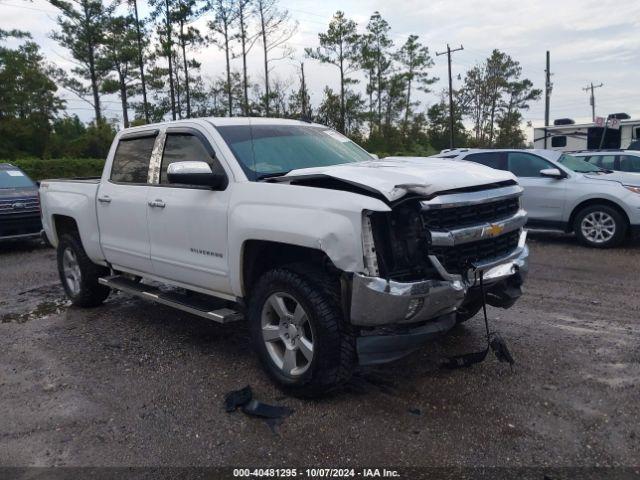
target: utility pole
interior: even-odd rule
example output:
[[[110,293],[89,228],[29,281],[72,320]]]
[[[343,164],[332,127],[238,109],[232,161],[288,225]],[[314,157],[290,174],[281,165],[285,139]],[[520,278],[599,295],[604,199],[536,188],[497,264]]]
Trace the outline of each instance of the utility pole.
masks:
[[[552,89],[550,66],[550,53],[548,50],[546,53],[545,86],[545,114],[544,147],[546,150],[547,146],[547,126],[549,125],[550,109],[550,100]]]
[[[603,83],[594,86],[593,82],[591,82],[590,86],[584,87],[583,90],[585,91],[589,91],[590,89],[590,104],[592,108],[592,121],[596,122],[595,121],[595,102],[594,89],[597,88],[603,87]]]
[[[453,98],[452,83],[451,60],[451,54],[454,52],[463,50],[462,44],[459,48],[453,49],[450,48],[449,44],[447,44],[447,52],[436,52],[436,56],[447,54],[448,60],[449,94],[449,103],[450,125],[450,148],[453,149],[454,147],[454,115]]]

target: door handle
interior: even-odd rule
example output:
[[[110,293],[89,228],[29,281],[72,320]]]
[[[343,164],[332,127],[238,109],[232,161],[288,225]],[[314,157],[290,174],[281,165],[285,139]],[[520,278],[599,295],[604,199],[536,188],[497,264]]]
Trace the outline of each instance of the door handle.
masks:
[[[149,201],[148,204],[150,207],[155,208],[165,208],[166,205],[162,200],[158,199],[154,200],[156,201]]]
[[[109,196],[105,195],[106,196],[98,197],[98,201],[101,203],[111,203],[112,200],[111,199]]]

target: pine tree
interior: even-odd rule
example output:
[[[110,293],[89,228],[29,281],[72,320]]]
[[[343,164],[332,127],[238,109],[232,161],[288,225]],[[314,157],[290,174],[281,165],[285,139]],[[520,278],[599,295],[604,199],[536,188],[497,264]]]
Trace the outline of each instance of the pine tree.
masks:
[[[103,119],[100,97],[100,88],[106,73],[99,68],[98,61],[102,53],[103,43],[108,21],[115,7],[104,5],[101,0],[49,0],[60,12],[56,20],[60,30],[52,34],[52,38],[71,51],[72,56],[77,62],[75,67],[71,69],[72,77],[65,73],[59,77],[65,87],[92,105],[94,111],[96,123],[101,124]],[[83,81],[89,81],[88,87]]]
[[[331,64],[339,68],[340,82],[339,109],[339,121],[336,126],[337,130],[343,133],[347,132],[347,89],[349,84],[357,83],[357,80],[350,78],[349,74],[358,69],[360,38],[356,31],[357,25],[353,20],[347,19],[342,11],[337,11],[330,22],[327,32],[318,34],[320,46],[315,49],[307,48],[305,50],[307,56],[323,63]],[[333,102],[333,91],[325,88],[325,102]]]
[[[269,76],[272,62],[290,57],[292,52],[287,47],[286,43],[294,35],[297,30],[297,23],[292,22],[288,10],[278,8],[278,0],[255,0],[255,11],[258,19],[259,27],[259,38],[262,44],[263,50],[264,84],[264,112],[265,116],[270,116],[270,87]],[[277,57],[272,56],[274,50],[279,48],[281,49],[281,54]]]

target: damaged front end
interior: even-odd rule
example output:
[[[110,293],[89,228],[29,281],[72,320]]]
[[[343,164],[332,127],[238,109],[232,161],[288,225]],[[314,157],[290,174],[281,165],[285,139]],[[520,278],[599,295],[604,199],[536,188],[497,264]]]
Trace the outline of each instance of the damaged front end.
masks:
[[[494,185],[476,189],[441,193],[428,199],[409,198],[394,205],[391,212],[365,212],[363,216],[363,241],[365,273],[354,273],[352,280],[350,311],[351,324],[361,327],[358,348],[361,363],[366,364],[387,362],[400,357],[423,344],[427,340],[448,331],[465,312],[475,313],[481,299],[479,276],[483,276],[487,304],[504,308],[510,308],[521,294],[520,288],[528,270],[528,249],[525,243],[526,233],[523,229],[527,216],[520,206],[521,187],[514,183]]]

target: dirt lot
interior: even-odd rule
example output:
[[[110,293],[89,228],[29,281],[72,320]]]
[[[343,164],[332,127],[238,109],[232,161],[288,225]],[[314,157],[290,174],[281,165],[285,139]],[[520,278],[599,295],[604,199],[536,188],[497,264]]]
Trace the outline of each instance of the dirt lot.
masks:
[[[523,299],[511,310],[490,309],[493,324],[507,340],[517,363],[513,370],[491,357],[484,363],[465,370],[441,371],[436,364],[444,355],[464,352],[482,346],[483,326],[479,317],[454,330],[451,335],[392,365],[361,372],[346,390],[317,402],[284,397],[267,380],[249,349],[245,326],[218,326],[192,316],[121,295],[112,295],[104,306],[87,311],[69,307],[58,284],[54,250],[0,245],[0,465],[135,466],[179,465],[330,466],[372,465],[419,466],[640,466],[640,246],[604,251],[579,248],[571,238],[537,234],[530,243],[533,264]],[[295,411],[274,435],[263,421],[222,411],[224,393],[250,383],[259,399],[291,406]]]

